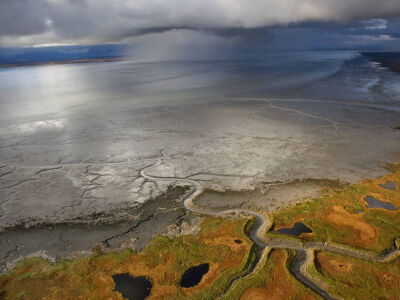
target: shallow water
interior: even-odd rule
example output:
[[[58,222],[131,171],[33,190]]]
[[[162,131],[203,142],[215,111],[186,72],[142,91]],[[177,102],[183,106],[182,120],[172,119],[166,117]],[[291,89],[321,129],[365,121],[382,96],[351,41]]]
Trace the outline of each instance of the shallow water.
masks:
[[[298,236],[302,234],[303,233],[312,233],[312,231],[309,227],[302,223],[298,222],[296,222],[292,228],[280,228],[274,232],[286,234],[294,236]]]
[[[112,276],[115,283],[115,290],[121,293],[123,297],[132,300],[142,300],[148,297],[151,291],[152,285],[151,281],[146,278],[141,276],[139,277],[134,277],[126,273],[121,274],[117,274]]]
[[[21,116],[29,116],[33,114],[42,114],[68,112],[70,117],[82,111],[93,109],[97,112],[106,112],[107,107],[148,107],[153,105],[168,104],[172,101],[189,102],[193,99],[198,103],[202,99],[206,101],[216,97],[255,96],[303,97],[317,99],[333,99],[375,102],[392,102],[400,105],[397,95],[400,87],[396,74],[382,67],[377,66],[365,57],[353,52],[300,52],[285,54],[268,54],[252,59],[245,58],[232,61],[172,62],[160,62],[146,63],[127,61],[108,63],[61,65],[0,69],[0,107],[3,112],[1,119],[10,119]]]
[[[186,270],[181,279],[180,284],[181,287],[188,288],[193,287],[199,284],[202,278],[209,270],[209,263],[205,263],[200,265],[192,267]]]
[[[393,204],[389,203],[383,202],[369,195],[363,199],[368,203],[368,208],[380,208],[388,210],[396,210],[396,208]]]
[[[379,186],[386,189],[394,191],[398,188],[397,187],[396,183],[389,181],[388,182],[384,184],[380,184]]]

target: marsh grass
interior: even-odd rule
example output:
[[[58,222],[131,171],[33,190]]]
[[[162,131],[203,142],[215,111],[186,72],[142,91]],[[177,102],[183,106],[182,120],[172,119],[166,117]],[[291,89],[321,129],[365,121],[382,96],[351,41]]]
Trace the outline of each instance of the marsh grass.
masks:
[[[400,277],[400,260],[398,259],[392,262],[388,263],[373,262],[345,256],[324,251],[319,251],[316,255],[315,266],[309,269],[310,273],[327,284],[330,293],[337,295],[345,299],[399,299]]]
[[[371,180],[365,180],[338,190],[333,190],[323,196],[301,203],[296,203],[277,212],[273,218],[273,228],[289,227],[296,222],[302,222],[314,231],[312,234],[303,235],[295,239],[305,241],[311,241],[330,242],[350,246],[362,250],[370,250],[380,253],[393,248],[395,239],[400,236],[400,191],[382,188],[379,184],[383,184],[389,181],[395,182],[399,187],[400,179],[400,168],[399,164],[393,164],[388,167],[393,173]],[[352,218],[360,224],[365,223],[365,227],[372,226],[376,233],[376,237],[372,237],[367,241],[363,241],[360,237],[365,233],[360,231],[360,227],[352,226],[351,220],[342,225],[332,222],[328,216],[334,207],[341,207],[348,214],[347,217]],[[372,195],[381,201],[392,203],[397,209],[394,211],[372,208],[368,209],[364,199],[368,195]],[[271,231],[265,234],[269,238],[283,237],[293,239],[287,235],[281,235]],[[364,212],[357,214],[361,210]]]
[[[232,280],[248,271],[254,258],[254,245],[246,234],[254,221],[250,219],[205,219],[202,224],[200,233],[196,235],[188,235],[175,238],[159,237],[154,238],[150,245],[139,253],[128,249],[109,253],[96,253],[88,258],[72,260],[61,260],[56,265],[40,258],[33,258],[25,259],[16,264],[15,268],[8,273],[0,276],[0,283],[1,299],[17,299],[24,294],[30,299],[76,299],[80,297],[87,299],[121,299],[119,293],[114,292],[114,283],[111,276],[120,273],[129,273],[135,276],[146,276],[151,280],[153,285],[151,296],[155,298],[162,296],[171,299],[213,299],[227,288]],[[201,263],[209,263],[211,267],[209,273],[204,276],[205,281],[200,282],[198,287],[183,289],[178,286],[182,275],[188,268]],[[233,241],[240,238],[244,243],[238,245]]]

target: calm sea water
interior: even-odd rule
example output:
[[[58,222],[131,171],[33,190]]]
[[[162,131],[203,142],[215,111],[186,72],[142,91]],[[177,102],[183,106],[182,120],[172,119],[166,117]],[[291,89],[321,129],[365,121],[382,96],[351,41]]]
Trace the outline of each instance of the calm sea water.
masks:
[[[58,113],[78,113],[82,110],[106,111],[110,108],[145,107],[154,105],[218,100],[226,98],[258,97],[263,98],[275,97],[343,100],[350,101],[362,101],[395,105],[400,105],[400,76],[354,52],[304,52],[284,54],[269,54],[230,61],[186,62],[135,62],[129,61],[105,63],[20,67],[0,70],[0,122],[28,116]]]

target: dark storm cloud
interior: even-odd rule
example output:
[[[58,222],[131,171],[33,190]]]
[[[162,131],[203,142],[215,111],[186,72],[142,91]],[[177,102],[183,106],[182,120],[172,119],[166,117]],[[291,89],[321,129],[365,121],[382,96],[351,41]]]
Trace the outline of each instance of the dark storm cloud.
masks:
[[[129,37],[157,32],[163,32],[173,29],[185,29],[210,30],[219,35],[229,35],[244,36],[240,33],[241,28],[260,28],[268,26],[291,24],[314,21],[323,22],[349,22],[356,19],[373,18],[384,18],[400,16],[400,0],[237,0],[165,0],[161,1],[141,0],[128,1],[122,0],[0,0],[0,43],[9,45],[16,44],[57,43],[71,42],[90,43],[122,41]],[[256,30],[246,32],[260,36],[260,31]]]

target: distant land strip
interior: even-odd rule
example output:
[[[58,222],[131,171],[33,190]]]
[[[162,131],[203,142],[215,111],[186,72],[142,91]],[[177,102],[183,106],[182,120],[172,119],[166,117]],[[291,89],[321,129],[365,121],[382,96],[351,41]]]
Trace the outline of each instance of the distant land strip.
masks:
[[[394,72],[400,73],[400,51],[398,52],[363,52],[362,54],[370,59],[370,60],[380,64],[380,65],[389,69],[393,71]]]
[[[12,63],[0,64],[0,68],[11,68],[15,67],[32,66],[50,65],[67,64],[74,64],[89,63],[110,62],[121,61],[125,59],[122,57],[114,57],[112,58],[100,58],[82,59],[62,60],[58,60],[46,62],[30,62]]]

